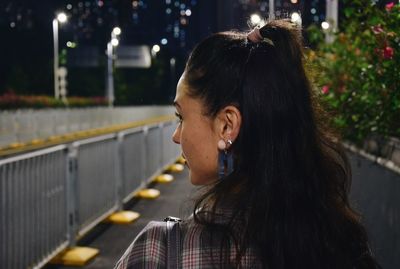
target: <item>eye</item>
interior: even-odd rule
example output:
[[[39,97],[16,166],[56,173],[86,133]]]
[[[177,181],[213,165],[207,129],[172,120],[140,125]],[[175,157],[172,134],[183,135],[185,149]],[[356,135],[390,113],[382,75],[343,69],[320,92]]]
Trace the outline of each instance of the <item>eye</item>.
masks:
[[[183,120],[181,115],[177,112],[175,112],[175,115],[178,119],[180,124],[181,123],[182,123]]]

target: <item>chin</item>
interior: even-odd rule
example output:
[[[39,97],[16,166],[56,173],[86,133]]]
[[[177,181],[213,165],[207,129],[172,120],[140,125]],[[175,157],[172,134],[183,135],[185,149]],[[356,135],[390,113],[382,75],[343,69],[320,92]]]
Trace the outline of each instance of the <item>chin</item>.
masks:
[[[193,173],[190,169],[189,172],[189,177],[192,185],[198,186],[203,185],[207,185],[218,179],[210,175],[206,176],[207,175],[199,175],[195,173]]]
[[[189,170],[189,177],[192,185],[202,185],[205,183],[202,183],[202,181],[199,177],[195,175]]]

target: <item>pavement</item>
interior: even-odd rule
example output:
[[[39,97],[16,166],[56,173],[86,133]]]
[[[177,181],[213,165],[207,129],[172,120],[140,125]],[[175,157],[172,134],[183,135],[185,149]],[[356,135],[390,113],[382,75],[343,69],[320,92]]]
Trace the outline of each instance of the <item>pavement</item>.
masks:
[[[189,181],[187,167],[183,172],[171,174],[176,178],[172,182],[163,184],[152,184],[151,187],[159,190],[161,194],[156,200],[135,199],[126,205],[126,209],[134,211],[141,214],[140,218],[134,222],[129,224],[110,224],[102,223],[98,225],[87,235],[78,242],[78,246],[92,247],[100,250],[100,254],[85,266],[79,268],[90,269],[105,269],[112,268],[136,236],[145,226],[150,220],[162,220],[168,216],[172,216],[184,218],[190,215],[193,207],[193,199],[196,194],[196,188]],[[75,269],[78,267],[71,267],[55,265],[46,265],[44,269]]]

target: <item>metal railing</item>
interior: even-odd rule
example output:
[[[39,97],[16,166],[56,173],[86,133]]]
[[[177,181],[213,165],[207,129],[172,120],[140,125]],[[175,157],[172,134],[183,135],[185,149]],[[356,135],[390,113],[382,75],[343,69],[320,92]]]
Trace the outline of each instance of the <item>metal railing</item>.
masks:
[[[366,227],[369,236],[371,241],[371,247],[376,257],[382,268],[389,269],[400,268],[400,195],[400,169],[390,161],[367,153],[352,146],[346,145],[351,162],[353,178],[350,198],[356,209],[362,216],[362,222]]]
[[[50,109],[32,110],[0,111],[0,147],[4,147],[14,143],[25,143],[37,139],[45,139],[49,137],[79,131],[135,121],[143,120],[152,117],[169,114],[173,115],[173,108],[170,106],[140,106],[136,107],[118,107],[110,108],[106,107],[90,108],[60,109]]]
[[[13,269],[28,268],[40,268],[59,252],[69,246],[74,246],[76,240],[114,211],[122,208],[123,203],[127,202],[157,174],[180,155],[179,147],[173,144],[171,137],[176,125],[176,121],[167,121],[91,138],[19,155],[0,160],[0,260],[1,268]]]

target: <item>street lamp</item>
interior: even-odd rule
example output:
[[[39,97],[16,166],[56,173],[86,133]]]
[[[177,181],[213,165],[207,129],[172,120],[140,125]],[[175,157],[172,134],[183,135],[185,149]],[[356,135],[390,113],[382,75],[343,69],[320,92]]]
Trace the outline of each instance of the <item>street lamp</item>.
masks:
[[[259,24],[261,21],[261,17],[257,14],[252,14],[250,17],[251,24],[254,26],[259,25]]]
[[[327,22],[325,21],[321,23],[321,26],[323,30],[328,30],[330,28],[330,24]]]
[[[52,22],[53,30],[53,35],[54,55],[54,94],[56,99],[59,99],[60,95],[60,85],[58,76],[59,70],[59,60],[58,31],[58,23],[64,23],[67,21],[67,17],[65,13],[61,13],[57,14],[56,18],[54,18]]]
[[[301,26],[302,23],[302,19],[299,13],[297,12],[293,12],[291,15],[291,20],[292,22],[297,24]]]
[[[159,53],[161,48],[160,47],[158,44],[154,44],[156,45],[153,45],[151,51],[151,55],[154,57],[156,57],[157,53]]]
[[[118,27],[114,27],[111,33],[111,38],[109,42],[107,44],[107,80],[106,97],[108,101],[109,106],[112,107],[115,99],[114,92],[114,84],[113,73],[114,51],[114,47],[117,47],[119,44],[118,36],[121,34],[121,29]]]

